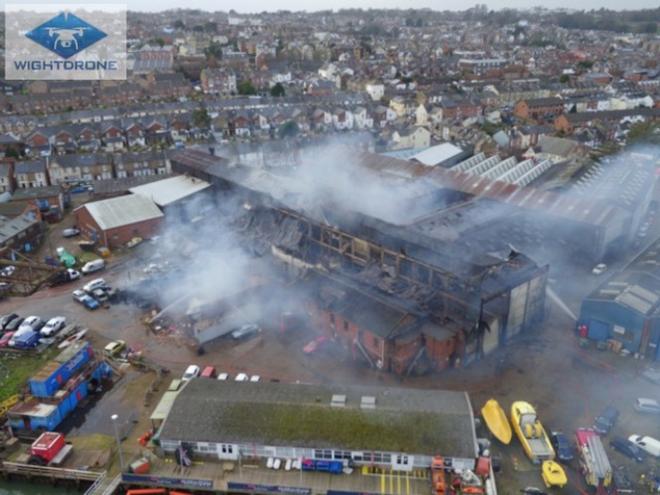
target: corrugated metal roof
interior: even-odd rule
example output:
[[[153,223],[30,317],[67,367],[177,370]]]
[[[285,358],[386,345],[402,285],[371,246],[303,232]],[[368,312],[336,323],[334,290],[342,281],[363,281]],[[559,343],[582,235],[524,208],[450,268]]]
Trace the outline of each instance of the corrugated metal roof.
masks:
[[[151,199],[140,195],[128,195],[85,204],[79,208],[86,208],[101,229],[106,230],[149,220],[164,217],[163,213]]]
[[[654,305],[637,296],[631,292],[625,291],[615,298],[615,301],[621,304],[623,304],[643,314],[647,314]]]
[[[192,177],[180,175],[169,178],[133,187],[128,190],[132,193],[138,194],[151,199],[158,205],[163,207],[210,187],[208,182]]]
[[[462,149],[450,143],[444,143],[428,148],[412,156],[413,159],[427,166],[433,166],[441,163],[463,153]]]

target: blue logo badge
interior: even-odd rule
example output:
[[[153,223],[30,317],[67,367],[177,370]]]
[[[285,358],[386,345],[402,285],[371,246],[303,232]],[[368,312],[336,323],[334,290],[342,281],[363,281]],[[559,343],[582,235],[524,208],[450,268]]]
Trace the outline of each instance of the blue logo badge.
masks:
[[[104,32],[69,12],[63,12],[25,34],[30,39],[65,59],[67,59],[73,56],[107,36]]]

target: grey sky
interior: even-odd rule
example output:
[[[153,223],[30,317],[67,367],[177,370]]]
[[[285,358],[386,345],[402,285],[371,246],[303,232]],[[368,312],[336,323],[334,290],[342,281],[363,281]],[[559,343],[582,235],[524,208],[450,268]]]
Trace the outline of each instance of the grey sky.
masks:
[[[124,0],[130,10],[157,11],[172,8],[197,8],[207,10],[228,10],[233,9],[239,12],[257,12],[282,9],[293,10],[314,10],[358,7],[365,8],[413,8],[428,7],[440,10],[463,10],[477,3],[486,3],[490,9],[513,8],[526,8],[531,6],[540,5],[550,8],[566,7],[571,8],[589,9],[602,7],[619,10],[624,9],[658,8],[658,0],[583,0],[579,2],[572,0],[546,0],[542,1],[516,0],[491,0],[487,1],[443,0],[293,0],[185,0]],[[88,0],[84,2],[77,0],[69,0],[64,3],[115,3],[111,0],[105,1]],[[20,0],[10,0],[5,3],[24,3]],[[4,1],[0,0],[0,5],[4,5]],[[39,3],[35,0],[28,3]]]

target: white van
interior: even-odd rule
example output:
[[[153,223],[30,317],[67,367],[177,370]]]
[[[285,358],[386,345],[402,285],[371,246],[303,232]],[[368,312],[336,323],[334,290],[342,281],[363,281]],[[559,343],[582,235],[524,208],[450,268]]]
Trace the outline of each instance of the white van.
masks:
[[[88,262],[83,266],[81,270],[83,274],[89,274],[101,270],[105,267],[105,261],[102,259],[98,259]]]
[[[107,285],[104,279],[102,278],[98,278],[89,282],[83,286],[83,290],[89,294],[91,294],[94,290],[98,289],[102,289],[107,287]]]
[[[660,456],[660,441],[654,438],[648,436],[634,435],[629,436],[629,441],[633,443],[650,455],[659,458]]]

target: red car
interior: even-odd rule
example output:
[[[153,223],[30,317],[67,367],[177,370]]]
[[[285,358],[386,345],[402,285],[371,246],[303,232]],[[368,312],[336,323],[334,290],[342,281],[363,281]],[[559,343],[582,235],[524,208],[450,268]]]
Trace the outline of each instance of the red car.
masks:
[[[0,339],[0,347],[7,347],[9,343],[15,332],[5,332]]]
[[[215,378],[216,376],[216,371],[215,367],[211,366],[206,366],[203,370],[200,376],[204,378]]]

